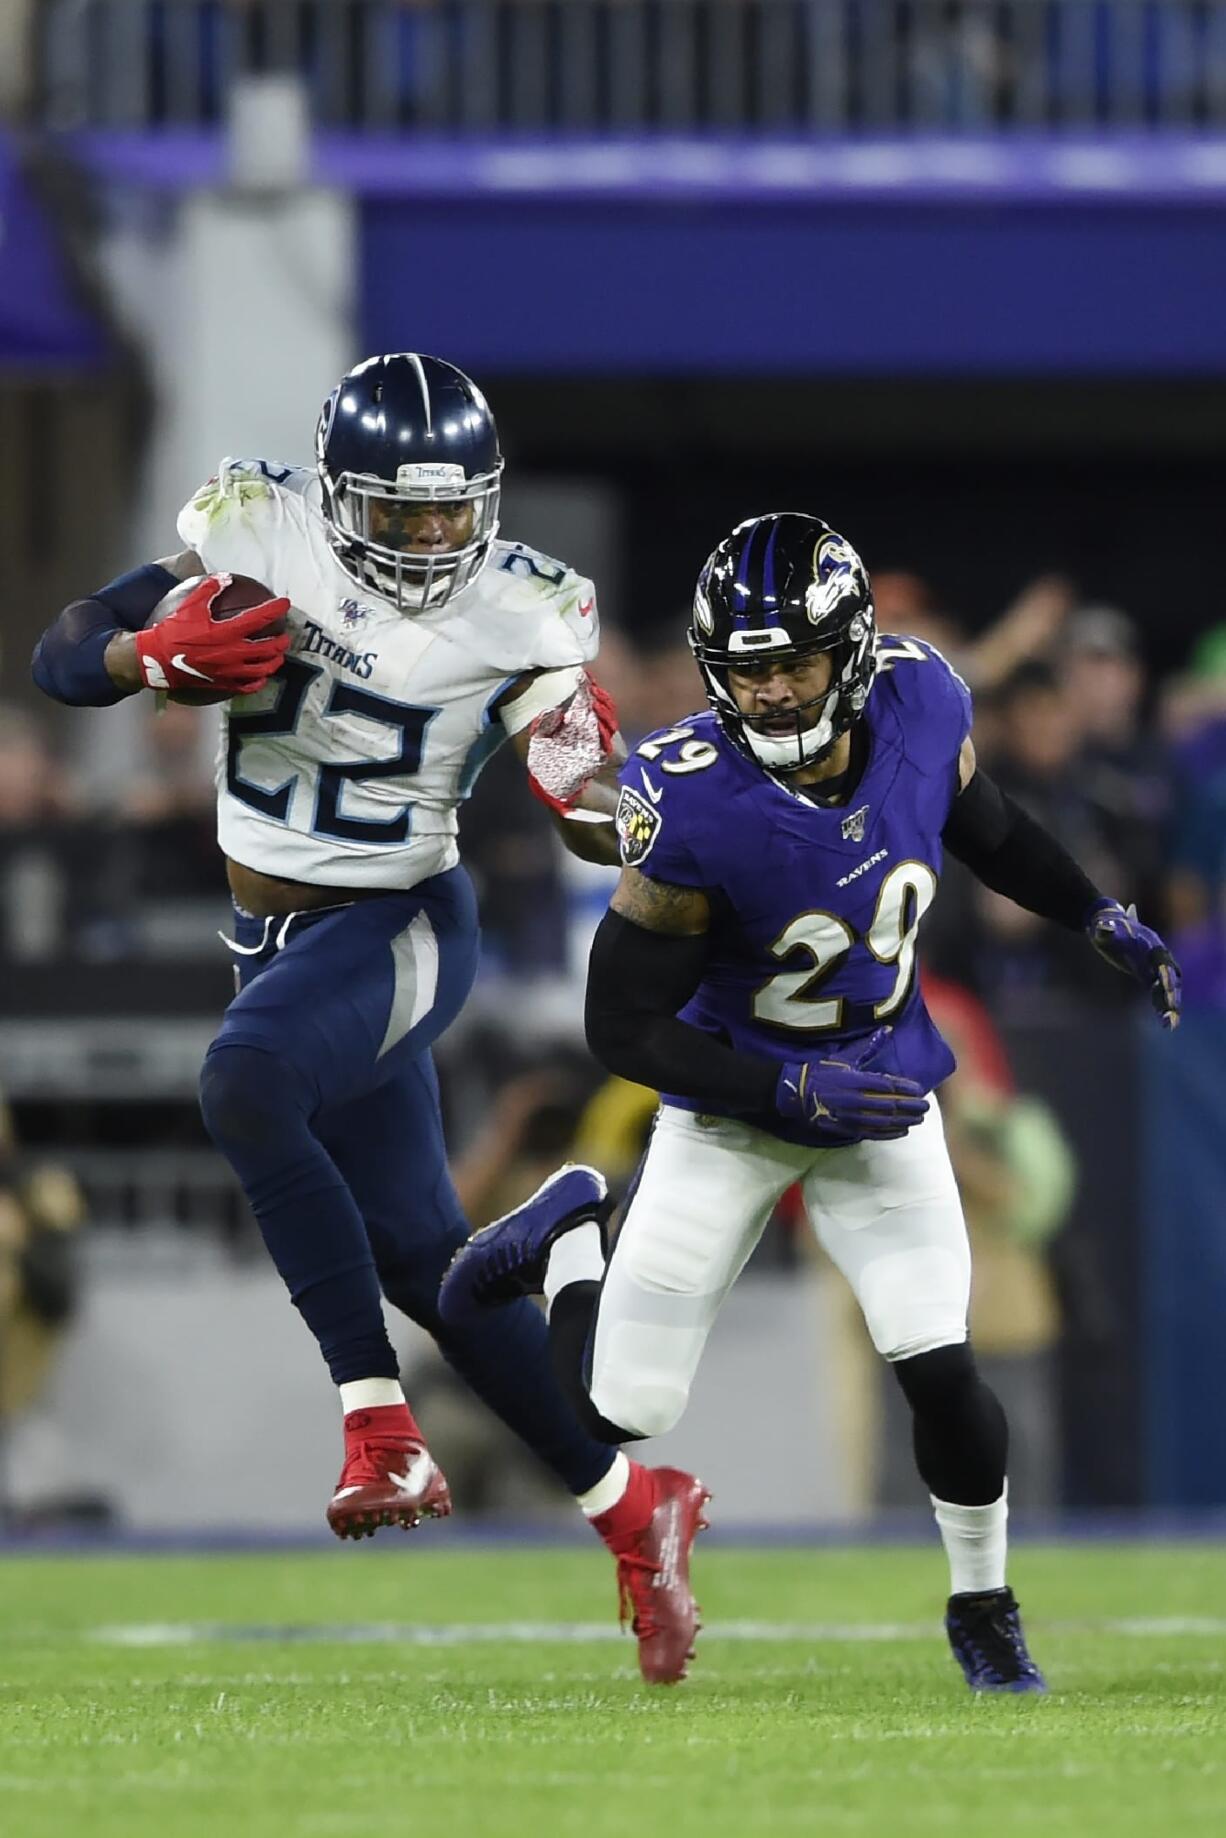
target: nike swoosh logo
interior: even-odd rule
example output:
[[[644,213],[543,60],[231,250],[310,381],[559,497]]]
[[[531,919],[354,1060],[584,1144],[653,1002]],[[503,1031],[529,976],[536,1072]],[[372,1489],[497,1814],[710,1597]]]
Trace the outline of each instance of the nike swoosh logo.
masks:
[[[420,1450],[406,1467],[406,1471],[401,1476],[389,1472],[389,1478],[400,1488],[411,1495],[423,1493],[431,1478],[434,1467],[433,1458],[424,1450]]]
[[[185,654],[180,653],[172,656],[171,663],[173,668],[181,673],[193,676],[207,682],[213,681],[208,674],[190,665],[186,660]]]
[[[663,795],[662,789],[658,791],[645,772],[641,770],[642,782],[653,804],[659,805]]]

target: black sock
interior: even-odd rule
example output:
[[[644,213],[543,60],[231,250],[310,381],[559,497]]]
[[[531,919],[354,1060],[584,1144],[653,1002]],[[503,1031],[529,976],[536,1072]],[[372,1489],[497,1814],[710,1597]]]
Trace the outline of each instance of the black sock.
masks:
[[[917,1468],[930,1493],[940,1500],[968,1506],[987,1505],[999,1499],[1004,1489],[1008,1449],[1008,1427],[1002,1405],[978,1373],[970,1347],[966,1344],[943,1347],[890,1365],[912,1408],[914,1448]]]

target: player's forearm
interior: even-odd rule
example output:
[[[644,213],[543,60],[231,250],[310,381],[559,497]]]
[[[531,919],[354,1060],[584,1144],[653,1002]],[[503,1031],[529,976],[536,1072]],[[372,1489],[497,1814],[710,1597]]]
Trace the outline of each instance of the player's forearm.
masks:
[[[116,579],[90,598],[74,602],[62,611],[42,635],[34,651],[31,667],[35,683],[50,697],[71,706],[109,706],[142,687],[132,635],[143,627],[157,605],[179,580],[178,564],[187,561],[186,556],[146,565]]]
[[[617,868],[620,858],[616,834],[611,819],[588,820],[567,814],[555,814],[556,827],[568,852],[580,859],[596,865]]]
[[[1060,843],[990,779],[979,769],[954,800],[942,834],[947,851],[968,866],[984,884],[1027,910],[1077,932],[1085,928],[1092,910],[1105,897]]]
[[[637,1084],[750,1115],[772,1110],[780,1069],[777,1062],[738,1052],[677,1016],[698,985],[706,955],[705,935],[671,936],[646,930],[610,911],[602,920],[592,947],[585,1017],[588,1044],[595,1057],[610,1071]]]
[[[30,667],[35,682],[46,695],[69,706],[110,706],[143,686],[137,674],[133,636],[116,626],[113,610],[96,600],[77,601],[65,608],[37,642]]]
[[[649,1017],[635,1011],[609,1016],[594,1025],[589,1010],[587,1039],[594,1056],[611,1072],[634,1083],[750,1116],[773,1112],[781,1064],[738,1052],[678,1017]]]
[[[613,867],[620,866],[620,852],[614,821],[619,791],[619,772],[625,756],[625,747],[617,735],[615,752],[587,784],[570,810],[555,813],[557,828],[569,852],[591,863]]]

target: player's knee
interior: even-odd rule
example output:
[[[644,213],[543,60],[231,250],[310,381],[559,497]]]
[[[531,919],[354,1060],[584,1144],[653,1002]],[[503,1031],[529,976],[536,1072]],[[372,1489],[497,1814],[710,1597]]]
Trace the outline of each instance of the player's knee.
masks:
[[[933,1349],[965,1341],[969,1294],[963,1266],[957,1258],[939,1247],[925,1247],[876,1259],[861,1274],[857,1293],[876,1350],[891,1362],[908,1359]]]
[[[239,1043],[215,1042],[208,1052],[201,1073],[199,1091],[201,1114],[211,1138],[221,1147],[264,1142],[300,1110],[295,1094],[298,1078],[273,1052]]]
[[[667,1433],[679,1422],[688,1401],[688,1390],[674,1382],[650,1375],[625,1375],[605,1374],[592,1383],[590,1394],[592,1404],[604,1419],[622,1426],[637,1438],[653,1438]]]
[[[891,1360],[891,1369],[913,1410],[922,1415],[932,1415],[957,1409],[968,1395],[978,1390],[981,1383],[971,1346],[963,1339],[957,1342],[920,1350]]]

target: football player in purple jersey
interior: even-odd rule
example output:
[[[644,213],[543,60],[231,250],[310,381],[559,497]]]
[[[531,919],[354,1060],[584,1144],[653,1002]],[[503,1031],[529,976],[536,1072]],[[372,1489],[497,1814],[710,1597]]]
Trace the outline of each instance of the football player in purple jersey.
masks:
[[[1179,1022],[1179,970],[1159,937],[1093,885],[1067,853],[975,765],[969,690],[936,650],[916,639],[877,637],[869,577],[851,544],[814,517],[787,512],[746,521],[718,546],[699,575],[689,636],[711,710],[644,741],[623,767],[618,819],[623,873],[592,949],[586,1024],[592,1050],[609,1070],[662,1092],[661,1110],[611,1258],[604,1243],[605,1183],[593,1169],[566,1168],[519,1210],[472,1237],[444,1278],[441,1312],[463,1318],[528,1291],[546,1296],[555,1363],[585,1425],[613,1442],[662,1434],[678,1423],[715,1315],[784,1191],[798,1183],[816,1235],[855,1292],[876,1348],[889,1364],[913,1412],[915,1456],[948,1554],[951,1581],[946,1623],[951,1646],[973,1690],[1043,1691],[1006,1578],[1007,1424],[999,1402],[980,1377],[966,1336],[971,1256],[934,1092],[955,1063],[926,1010],[916,974],[917,929],[935,894],[944,848],[1017,903],[1073,930],[1148,991],[1163,1026]]]

